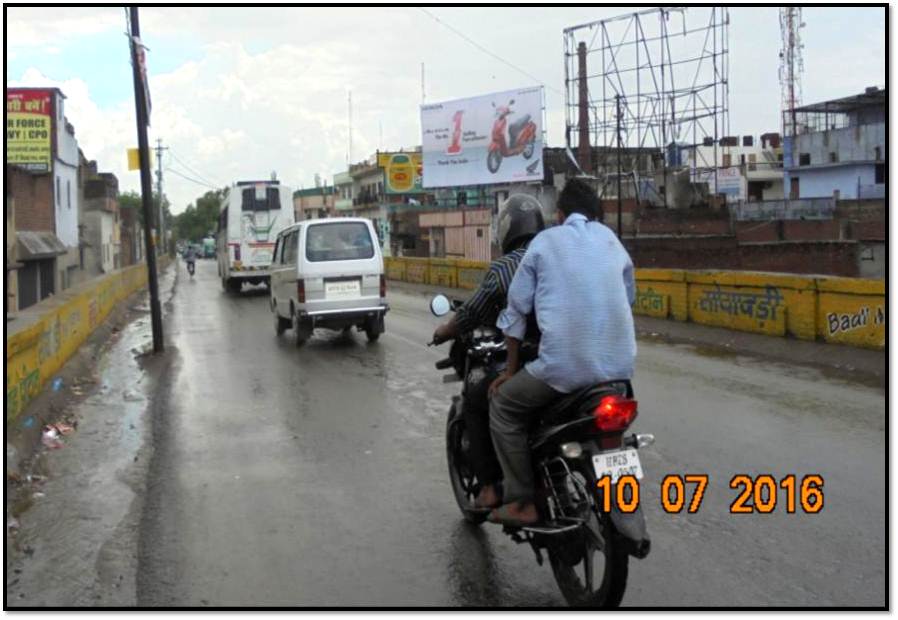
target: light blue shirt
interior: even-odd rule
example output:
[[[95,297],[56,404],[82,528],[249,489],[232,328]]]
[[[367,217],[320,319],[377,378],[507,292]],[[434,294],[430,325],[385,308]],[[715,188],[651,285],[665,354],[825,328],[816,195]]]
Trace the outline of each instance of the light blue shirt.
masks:
[[[541,334],[538,358],[527,364],[526,370],[559,392],[568,393],[593,384],[613,380],[630,379],[633,375],[636,352],[635,330],[631,307],[635,297],[634,268],[627,251],[609,228],[576,213],[569,216],[563,225],[544,230],[532,240],[510,286],[506,307],[496,323],[505,335],[523,340],[526,328],[526,316],[534,311]]]

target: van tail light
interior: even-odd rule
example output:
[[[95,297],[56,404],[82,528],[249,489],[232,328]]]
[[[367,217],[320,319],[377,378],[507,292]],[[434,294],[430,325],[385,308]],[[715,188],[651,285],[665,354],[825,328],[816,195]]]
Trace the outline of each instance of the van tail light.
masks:
[[[305,303],[306,301],[305,285],[303,279],[297,279],[297,297],[299,303]]]
[[[637,406],[637,401],[618,395],[610,395],[602,398],[599,404],[593,412],[596,426],[599,430],[606,433],[623,431],[629,427],[638,415]]]
[[[241,259],[241,252],[240,245],[235,245],[234,248],[234,260],[236,261],[240,261]]]
[[[381,273],[380,278],[380,297],[385,299],[386,295],[386,282],[385,275]]]

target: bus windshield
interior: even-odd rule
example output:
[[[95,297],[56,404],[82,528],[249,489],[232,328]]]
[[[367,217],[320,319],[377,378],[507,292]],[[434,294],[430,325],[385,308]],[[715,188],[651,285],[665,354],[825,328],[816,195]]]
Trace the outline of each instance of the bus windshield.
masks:
[[[279,188],[270,186],[265,188],[259,187],[252,187],[243,189],[242,194],[242,211],[246,212],[255,211],[263,211],[276,210],[280,209]]]

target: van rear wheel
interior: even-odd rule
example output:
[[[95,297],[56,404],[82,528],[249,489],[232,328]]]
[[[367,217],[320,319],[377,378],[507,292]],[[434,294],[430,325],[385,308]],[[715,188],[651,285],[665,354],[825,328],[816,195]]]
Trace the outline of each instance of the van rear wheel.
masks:
[[[379,338],[380,334],[384,332],[384,323],[383,316],[380,316],[366,321],[364,329],[369,342],[376,342]]]
[[[276,333],[279,336],[283,334],[291,325],[290,320],[280,316],[277,312],[276,306],[273,313],[274,319],[274,325]]]
[[[313,328],[309,320],[301,318],[298,313],[294,312],[292,319],[292,327],[294,334],[294,339],[296,347],[300,347],[312,336]]]

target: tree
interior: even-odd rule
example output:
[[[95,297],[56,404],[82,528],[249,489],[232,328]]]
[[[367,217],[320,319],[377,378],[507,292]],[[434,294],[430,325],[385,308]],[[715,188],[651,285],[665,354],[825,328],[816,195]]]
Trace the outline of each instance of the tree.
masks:
[[[141,193],[134,191],[123,192],[119,196],[119,204],[120,208],[132,208],[136,210],[138,220],[143,227],[144,223],[144,214]],[[170,203],[167,197],[163,197],[163,209],[165,221],[168,223],[172,222],[172,215],[170,211]],[[157,192],[153,192],[152,198],[154,207],[153,216],[155,222],[157,212],[157,208],[159,197]]]
[[[173,228],[176,239],[197,242],[208,235],[215,233],[225,189],[208,191],[197,199],[195,206],[192,202],[185,211],[174,217]]]

